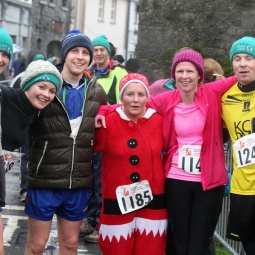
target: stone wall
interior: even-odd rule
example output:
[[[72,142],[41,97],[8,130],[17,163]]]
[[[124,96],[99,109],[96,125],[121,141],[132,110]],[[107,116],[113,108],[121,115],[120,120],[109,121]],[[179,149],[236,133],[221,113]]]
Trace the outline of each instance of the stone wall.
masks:
[[[31,49],[39,48],[47,55],[48,49],[47,48],[50,42],[54,41],[59,43],[59,46],[61,41],[70,30],[70,26],[71,0],[66,0],[66,7],[63,7],[63,0],[55,0],[53,5],[47,0],[33,0],[32,11],[32,28],[31,45]],[[41,45],[37,44],[39,39],[41,41]]]
[[[140,60],[143,72],[149,76],[150,82],[164,77],[162,69],[162,62],[160,65],[160,56],[168,48],[177,48],[186,45],[200,46],[209,56],[214,58],[218,61],[229,56],[229,49],[234,41],[246,35],[255,37],[255,0],[162,0],[140,0],[139,7],[139,20],[138,41],[136,50],[138,59]]]

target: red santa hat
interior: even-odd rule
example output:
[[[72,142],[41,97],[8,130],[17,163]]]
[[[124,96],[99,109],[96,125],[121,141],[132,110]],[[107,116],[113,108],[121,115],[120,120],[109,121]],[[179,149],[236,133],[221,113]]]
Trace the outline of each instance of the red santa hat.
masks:
[[[119,89],[120,89],[119,98],[121,100],[123,93],[126,87],[131,83],[135,82],[139,83],[143,85],[146,91],[148,99],[150,96],[148,88],[149,86],[147,77],[141,74],[135,73],[130,73],[126,75],[121,79]]]

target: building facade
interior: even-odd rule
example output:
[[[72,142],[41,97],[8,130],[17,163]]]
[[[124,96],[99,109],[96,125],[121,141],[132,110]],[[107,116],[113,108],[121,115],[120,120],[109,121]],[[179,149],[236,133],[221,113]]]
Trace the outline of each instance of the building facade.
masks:
[[[135,49],[137,40],[138,24],[138,16],[137,12],[139,0],[72,0],[73,7],[71,16],[72,28],[80,29],[93,40],[96,37],[102,34],[105,34],[110,42],[116,47],[116,54],[124,55],[125,61],[131,57],[135,57]]]
[[[6,1],[4,0],[0,0],[0,27],[6,30],[11,36],[13,40],[13,43],[18,45],[22,47],[25,51],[30,48],[31,40],[31,35],[32,27],[31,23],[32,19],[32,0],[10,0]]]
[[[0,26],[8,31],[12,38],[14,43],[22,47],[26,53],[35,48],[40,49],[49,57],[55,56],[60,57],[61,45],[61,41],[64,37],[72,28],[79,29],[86,34],[92,39],[102,34],[106,35],[116,48],[116,53],[124,56],[125,60],[135,57],[138,29],[138,16],[137,11],[140,0],[47,0],[0,0]],[[18,56],[14,55],[14,59]]]
[[[41,49],[48,58],[55,56],[60,57],[61,45],[61,41],[70,30],[71,16],[72,0],[0,0],[0,27],[1,27],[8,31],[12,38],[14,43],[22,47],[26,55],[31,49]],[[15,54],[13,60],[17,57]]]
[[[61,41],[70,30],[71,16],[70,17],[72,7],[71,0],[33,0],[32,7],[33,8],[32,23],[33,25],[31,33],[31,49],[41,49],[45,53],[48,58],[55,56],[60,57],[61,51]]]

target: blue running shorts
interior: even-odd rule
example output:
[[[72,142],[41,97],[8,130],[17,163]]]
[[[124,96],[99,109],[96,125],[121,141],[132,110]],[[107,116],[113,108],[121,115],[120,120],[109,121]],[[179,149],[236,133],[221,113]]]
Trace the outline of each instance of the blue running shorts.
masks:
[[[27,215],[38,220],[44,221],[48,221],[52,220],[54,214],[55,214],[69,221],[77,221],[81,220],[85,218],[87,213],[88,195],[88,188],[81,189],[27,189],[27,196],[25,202],[25,208],[24,210]]]

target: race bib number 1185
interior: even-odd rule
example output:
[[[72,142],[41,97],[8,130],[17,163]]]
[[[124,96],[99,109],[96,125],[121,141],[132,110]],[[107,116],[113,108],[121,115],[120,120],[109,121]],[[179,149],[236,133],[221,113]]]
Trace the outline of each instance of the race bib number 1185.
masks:
[[[122,214],[124,214],[137,210],[146,206],[153,198],[152,192],[148,181],[144,179],[144,181],[133,183],[134,184],[120,186],[116,188],[116,194],[118,202],[118,204]]]

